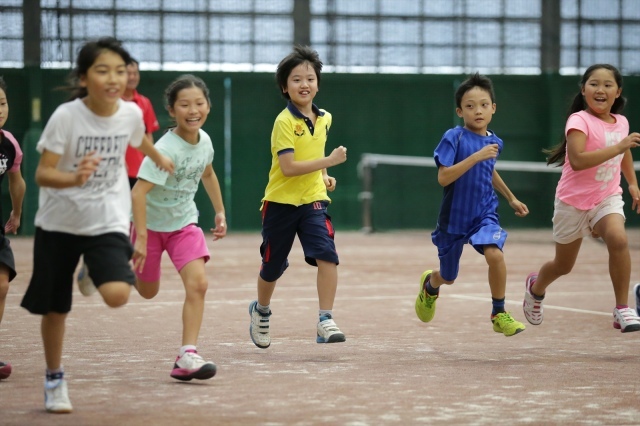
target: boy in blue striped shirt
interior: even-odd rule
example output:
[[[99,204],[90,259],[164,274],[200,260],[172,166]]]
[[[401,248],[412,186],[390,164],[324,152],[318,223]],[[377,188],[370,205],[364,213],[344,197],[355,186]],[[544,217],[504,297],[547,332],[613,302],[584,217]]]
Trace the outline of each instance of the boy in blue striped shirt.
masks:
[[[460,258],[465,244],[469,242],[478,253],[484,255],[489,268],[489,282],[493,307],[491,317],[494,331],[502,333],[506,336],[512,336],[524,330],[526,326],[512,318],[510,313],[505,311],[506,267],[502,250],[507,236],[506,231],[501,228],[497,212],[498,199],[494,189],[501,193],[508,201],[518,217],[525,217],[528,213],[528,207],[514,196],[495,169],[497,158],[503,147],[503,142],[488,126],[496,109],[494,89],[490,79],[477,73],[461,83],[455,94],[456,114],[464,120],[464,127],[458,126],[447,131],[434,151],[434,156],[438,169],[438,181],[444,188],[438,221],[431,240],[437,246],[441,270],[426,270],[420,278],[420,289],[415,306],[416,312],[421,321],[428,322],[433,319],[440,286],[444,284],[452,285],[458,275]]]

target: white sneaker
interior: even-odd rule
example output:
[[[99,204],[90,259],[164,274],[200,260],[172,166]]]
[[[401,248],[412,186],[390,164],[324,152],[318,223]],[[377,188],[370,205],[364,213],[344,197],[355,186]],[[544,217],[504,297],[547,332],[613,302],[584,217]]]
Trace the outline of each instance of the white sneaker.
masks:
[[[90,296],[95,293],[97,289],[89,275],[88,267],[84,262],[78,274],[77,279],[79,291],[85,296]]]
[[[271,315],[271,311],[266,314],[260,312],[257,308],[257,301],[253,301],[249,306],[249,312],[251,317],[250,330],[250,335],[253,342],[257,347],[264,349],[268,348],[271,342],[270,335],[270,329],[269,318]]]
[[[50,381],[45,380],[45,387],[44,391],[45,403],[45,407],[48,412],[55,413],[72,413],[72,406],[68,396],[67,383],[65,379],[57,379]]]
[[[636,311],[639,318],[640,316],[640,283],[636,283],[634,287],[634,292],[636,304]]]
[[[631,332],[640,330],[640,318],[636,314],[634,310],[630,308],[626,308],[620,309],[614,308],[613,313],[614,323],[613,321],[613,326],[615,329],[619,329],[623,332]]]
[[[533,325],[538,325],[542,323],[543,319],[543,300],[537,300],[531,292],[531,288],[537,277],[537,273],[529,273],[525,282],[525,292],[523,304],[523,310],[526,320]]]
[[[212,362],[205,361],[197,352],[190,352],[190,351],[177,358],[170,376],[176,379],[184,381],[189,381],[193,379],[205,380],[213,377],[216,373],[216,365]]]
[[[344,334],[340,330],[330,315],[323,315],[320,319],[317,326],[317,343],[326,343],[345,342],[346,338]]]

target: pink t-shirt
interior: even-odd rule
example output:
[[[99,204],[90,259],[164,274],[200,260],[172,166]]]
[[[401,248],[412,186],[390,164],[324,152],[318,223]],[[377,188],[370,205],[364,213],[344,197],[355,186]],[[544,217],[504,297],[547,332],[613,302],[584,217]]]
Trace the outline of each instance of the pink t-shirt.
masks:
[[[571,168],[567,153],[561,177],[556,190],[556,197],[562,201],[580,210],[591,210],[610,195],[623,193],[620,186],[622,154],[615,157],[597,166],[584,170],[576,171]],[[585,151],[593,151],[617,144],[629,134],[628,120],[623,115],[611,114],[616,123],[607,123],[583,110],[572,115],[568,118],[565,128],[565,136],[572,130],[578,130],[587,135]]]

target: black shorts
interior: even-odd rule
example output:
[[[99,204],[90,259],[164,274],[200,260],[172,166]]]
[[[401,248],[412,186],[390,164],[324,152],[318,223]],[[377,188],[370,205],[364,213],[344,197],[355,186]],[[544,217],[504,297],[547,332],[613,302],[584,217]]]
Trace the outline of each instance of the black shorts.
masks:
[[[21,305],[31,313],[44,315],[50,312],[68,313],[71,309],[74,274],[81,255],[84,255],[84,261],[88,267],[91,279],[97,287],[108,282],[126,282],[133,286],[135,277],[129,262],[134,251],[127,235],[119,233],[110,233],[94,236],[80,236],[66,233],[46,231],[36,227],[33,257],[33,274]]]
[[[0,234],[0,264],[6,266],[9,270],[9,282],[15,278],[17,274],[15,270],[15,262],[13,253],[11,248],[9,239],[4,235]]]
[[[340,264],[334,241],[334,231],[330,217],[327,212],[328,201],[320,201],[298,206],[265,201],[262,210],[262,235],[263,239],[260,249],[262,260],[260,275],[266,282],[272,282],[278,279],[284,272],[288,266],[288,256],[290,252],[296,235],[298,235],[304,254],[306,263],[317,267],[317,259],[333,263]]]

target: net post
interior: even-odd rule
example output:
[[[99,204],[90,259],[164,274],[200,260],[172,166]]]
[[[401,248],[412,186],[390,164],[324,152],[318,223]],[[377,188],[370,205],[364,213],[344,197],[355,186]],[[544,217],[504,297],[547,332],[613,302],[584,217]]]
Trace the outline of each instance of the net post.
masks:
[[[372,201],[373,197],[372,186],[372,168],[375,164],[371,162],[368,153],[362,154],[360,162],[358,164],[358,169],[362,184],[362,191],[358,194],[358,198],[361,202],[362,206],[362,226],[361,231],[365,233],[373,233],[372,216]]]

